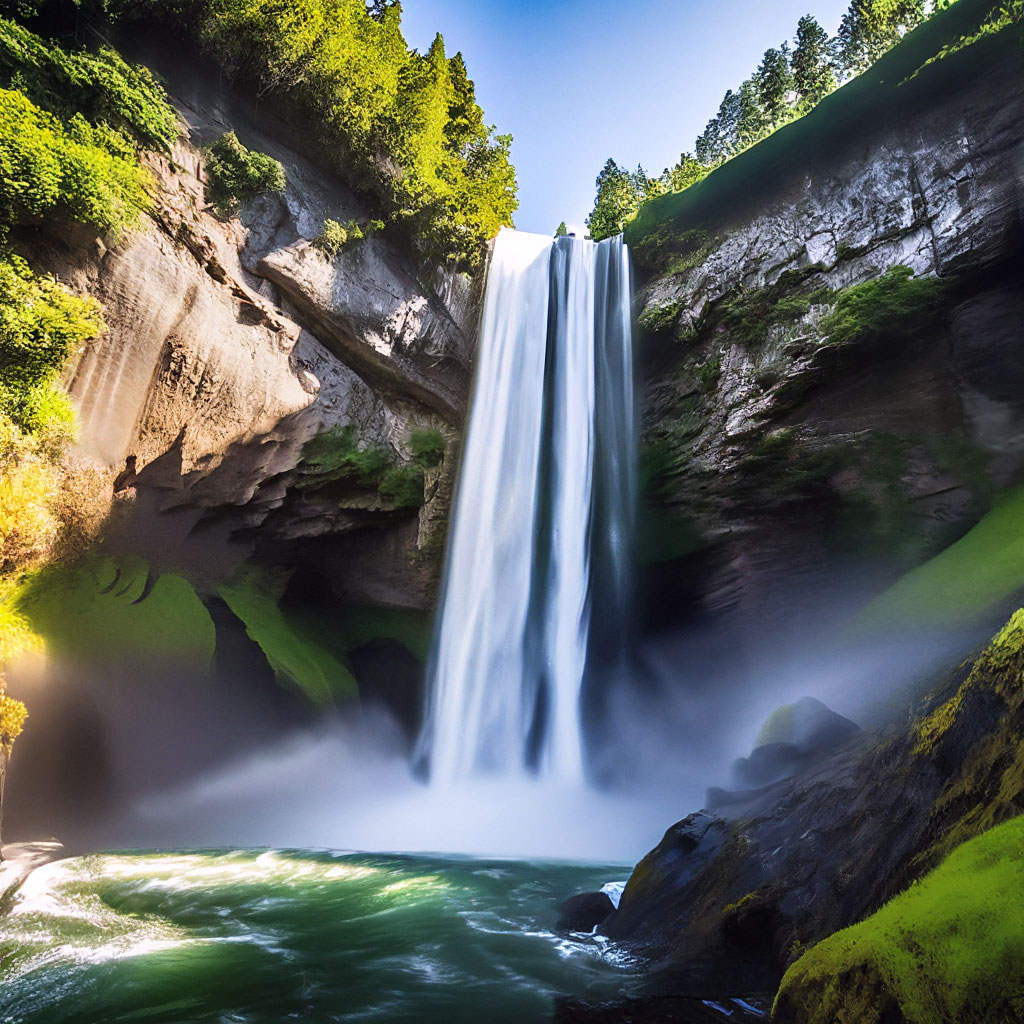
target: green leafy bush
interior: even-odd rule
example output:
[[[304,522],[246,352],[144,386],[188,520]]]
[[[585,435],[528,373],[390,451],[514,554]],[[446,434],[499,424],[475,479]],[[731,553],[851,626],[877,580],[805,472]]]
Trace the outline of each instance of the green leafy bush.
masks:
[[[443,460],[446,448],[444,435],[437,428],[423,428],[412,433],[409,440],[409,445],[415,460],[425,467],[433,467],[439,464]]]
[[[11,222],[58,212],[101,231],[117,233],[137,223],[140,212],[148,206],[151,176],[132,159],[111,152],[105,145],[104,130],[91,127],[79,117],[66,127],[54,116],[36,106],[22,92],[0,89],[0,221]]]
[[[177,117],[162,88],[147,68],[126,63],[114,50],[105,47],[95,52],[65,49],[53,42],[45,40],[12,21],[0,19],[0,85],[20,90],[36,105],[50,111],[66,121],[77,115],[96,126],[105,124],[107,137],[120,136],[122,147],[136,144],[167,153],[178,134]]]
[[[422,471],[415,466],[393,465],[383,473],[378,488],[379,495],[387,502],[397,508],[418,508],[424,503],[424,480]]]
[[[360,449],[355,428],[349,426],[330,429],[314,437],[304,446],[302,460],[303,467],[298,486],[305,489],[318,488],[335,481],[345,481],[367,490],[375,490],[384,502],[396,508],[409,508],[422,506],[424,498],[422,469],[400,463],[390,449],[381,445],[370,445]]]
[[[364,225],[353,218],[344,224],[332,219],[326,219],[320,234],[311,243],[322,252],[328,260],[332,260],[347,247],[362,241],[370,235],[384,229],[384,222],[378,219],[372,219]]]
[[[240,204],[265,193],[283,191],[286,185],[285,172],[280,162],[265,154],[246,148],[238,139],[234,132],[228,132],[209,146],[206,151],[207,197],[222,217],[232,216]]]
[[[34,276],[24,261],[15,255],[0,259],[0,411],[22,430],[38,434],[50,432],[66,435],[72,430],[73,414],[68,398],[56,388],[56,382],[68,358],[90,340],[104,331],[101,308],[96,300],[72,295],[51,278]]]
[[[844,342],[858,336],[884,333],[893,329],[894,325],[919,322],[936,316],[945,305],[946,284],[934,277],[914,278],[912,269],[901,264],[891,268],[882,276],[836,293],[834,310],[820,322],[820,329],[830,342]]]

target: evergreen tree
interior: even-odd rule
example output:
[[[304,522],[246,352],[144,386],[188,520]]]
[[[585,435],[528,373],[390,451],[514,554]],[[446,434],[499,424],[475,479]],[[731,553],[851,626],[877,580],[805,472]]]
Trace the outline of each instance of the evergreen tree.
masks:
[[[566,224],[564,220],[558,225],[553,237],[564,237],[568,235],[568,229]]]
[[[454,97],[448,109],[449,121],[444,130],[451,152],[462,153],[466,147],[489,134],[483,122],[483,112],[476,101],[474,83],[469,78],[461,51],[449,60],[449,74]]]
[[[707,175],[709,167],[689,153],[683,153],[678,163],[671,168],[666,168],[658,181],[664,191],[678,192],[687,188]]]
[[[595,181],[597,193],[594,208],[587,220],[591,239],[598,240],[618,234],[629,220],[636,214],[640,204],[652,192],[652,183],[640,166],[634,173],[618,166],[610,157]]]
[[[754,78],[759,106],[769,126],[773,126],[778,123],[787,105],[788,94],[794,85],[788,57],[788,45],[784,43],[781,49],[771,48],[765,52],[763,60]]]
[[[849,76],[860,73],[898,42],[902,35],[916,27],[925,17],[924,0],[851,0],[850,6],[844,16],[836,40],[839,63],[843,72]]]
[[[753,79],[747,79],[741,85],[737,93],[736,150],[740,150],[752,144],[762,137],[766,126],[766,120],[759,101],[759,91]]]
[[[812,15],[808,14],[799,19],[792,60],[794,87],[802,99],[815,103],[835,88],[837,81],[830,41],[827,33]]]

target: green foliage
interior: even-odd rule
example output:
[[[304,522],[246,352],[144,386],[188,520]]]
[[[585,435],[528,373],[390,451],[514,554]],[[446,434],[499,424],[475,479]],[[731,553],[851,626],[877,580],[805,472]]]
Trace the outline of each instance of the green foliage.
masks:
[[[784,43],[780,49],[772,48],[766,51],[754,79],[757,92],[757,104],[767,124],[773,128],[782,120],[787,103],[788,94],[794,87],[794,80],[789,61],[788,45]]]
[[[904,34],[918,25],[925,17],[924,0],[852,0],[840,26],[835,44],[841,69],[848,74],[857,74],[873,63],[900,40]]]
[[[240,204],[266,193],[283,191],[286,186],[285,172],[280,162],[265,154],[245,148],[232,130],[213,142],[206,150],[207,198],[216,208],[220,216],[228,217],[236,212]]]
[[[564,237],[568,235],[568,229],[566,224],[564,220],[558,225],[553,237]]]
[[[945,305],[946,284],[942,281],[933,277],[915,278],[911,269],[903,265],[896,265],[879,277],[836,293],[833,311],[820,321],[820,329],[830,342],[845,342],[859,336],[886,333],[896,326],[910,322],[917,325],[938,315]]]
[[[364,240],[368,236],[384,228],[383,222],[374,218],[364,225],[353,219],[344,224],[332,219],[326,219],[321,232],[311,243],[322,252],[328,260],[333,260],[346,248]]]
[[[73,425],[73,411],[67,398],[55,385],[69,357],[104,331],[101,307],[94,299],[74,296],[50,277],[36,277],[19,256],[0,257],[0,414],[10,418],[20,430],[39,435],[70,435]]]
[[[351,426],[327,430],[308,441],[303,450],[302,475],[297,486],[308,489],[317,488],[333,482],[344,482],[364,490],[375,490],[384,503],[396,509],[418,508],[424,502],[424,484],[422,468],[401,464],[389,448],[375,444],[360,449],[355,429]]]
[[[396,509],[418,508],[424,504],[424,478],[422,470],[414,466],[394,465],[383,471],[377,490],[382,498]]]
[[[0,19],[0,85],[21,91],[36,105],[68,121],[77,115],[85,119],[110,140],[109,149],[118,155],[125,155],[121,150],[133,143],[167,153],[178,134],[177,117],[162,88],[147,68],[128,64],[112,49],[104,47],[95,52],[65,49],[53,42],[46,41],[14,22]]]
[[[118,233],[134,225],[149,202],[150,175],[131,158],[111,151],[109,138],[103,127],[93,128],[81,117],[74,118],[66,127],[56,117],[34,105],[22,92],[0,89],[0,221],[8,223],[60,213],[100,231]]]
[[[791,323],[806,315],[810,308],[811,301],[809,296],[787,294],[787,282],[781,280],[776,285],[754,290],[748,290],[741,287],[720,300],[718,312],[719,321],[729,332],[731,337],[749,347],[756,347],[764,343],[772,326]]]
[[[956,848],[944,863],[862,922],[830,936],[802,956],[784,975],[772,1017],[801,1020],[811,1024],[832,1024],[836,1021],[875,1021],[900,1018],[912,1024],[952,1021],[968,1024],[1016,1019],[1024,1002],[1024,934],[1021,930],[1019,909],[1024,895],[1024,816],[1006,822]]]
[[[682,302],[676,301],[662,306],[646,308],[640,315],[638,319],[638,325],[645,334],[652,336],[669,332],[673,329],[678,318],[682,306]]]
[[[597,241],[620,233],[626,223],[634,217],[641,203],[651,194],[658,194],[662,191],[654,180],[649,179],[641,166],[632,172],[618,166],[610,157],[596,180],[596,196],[594,208],[587,219],[590,237]]]
[[[721,359],[718,355],[707,360],[702,364],[696,367],[695,371],[695,376],[705,389],[710,390],[716,386],[721,376],[722,370]]]
[[[357,697],[357,683],[348,668],[333,654],[321,646],[303,628],[301,623],[282,609],[279,602],[288,577],[245,568],[218,589],[218,593],[232,611],[245,625],[247,634],[260,648],[277,675],[295,685],[316,704],[327,707],[337,700]]]
[[[447,58],[440,35],[425,54],[410,50],[400,30],[400,5],[387,3],[370,12],[363,0],[195,0],[184,15],[163,0],[119,0],[123,14],[152,19],[196,37],[230,77],[246,84],[262,99],[269,100],[319,142],[323,156],[356,187],[376,199],[382,219],[405,228],[416,240],[421,255],[435,262],[451,260],[469,268],[482,262],[486,240],[511,221],[517,205],[515,174],[509,160],[511,138],[485,124],[461,55]]]
[[[439,465],[444,458],[446,447],[444,435],[436,428],[427,427],[413,432],[409,439],[409,446],[415,460],[425,467],[433,467]]]
[[[837,73],[833,58],[833,53],[828,34],[812,15],[805,15],[799,19],[792,61],[793,85],[801,98],[815,104],[837,86]]]

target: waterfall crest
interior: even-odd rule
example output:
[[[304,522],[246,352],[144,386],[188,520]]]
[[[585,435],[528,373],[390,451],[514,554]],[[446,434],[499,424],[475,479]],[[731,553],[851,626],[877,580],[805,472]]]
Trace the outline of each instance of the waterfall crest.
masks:
[[[428,679],[428,706],[420,748],[433,780],[441,783],[478,775],[544,775],[566,783],[582,782],[584,771],[581,705],[589,653],[602,648],[590,642],[594,603],[622,618],[627,598],[634,497],[634,427],[629,262],[621,236],[598,243],[502,230],[497,240],[487,280],[475,386],[451,530],[438,629]]]

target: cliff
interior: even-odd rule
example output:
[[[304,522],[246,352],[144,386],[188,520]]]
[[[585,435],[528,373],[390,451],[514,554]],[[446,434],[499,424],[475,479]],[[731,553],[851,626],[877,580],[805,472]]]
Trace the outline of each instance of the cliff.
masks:
[[[33,727],[19,744],[19,774],[8,794],[8,821],[15,835],[58,829],[73,843],[101,825],[108,805],[182,780],[346,704],[385,702],[401,722],[407,743],[417,730],[423,670],[466,402],[481,278],[423,266],[397,234],[375,234],[330,256],[312,243],[328,221],[366,220],[370,212],[342,179],[305,156],[301,142],[270,108],[225,85],[215,69],[137,31],[118,42],[126,56],[159,72],[180,118],[181,134],[168,155],[149,152],[143,158],[155,181],[152,206],[137,230],[104,239],[61,219],[18,226],[14,240],[34,267],[101,301],[108,330],[69,365],[63,380],[78,410],[80,459],[114,479],[115,502],[98,547],[78,568],[54,568],[29,579],[18,599],[20,610],[49,647],[46,666],[18,673],[32,703]],[[228,132],[283,164],[287,188],[243,203],[236,217],[219,217],[206,198],[206,146]],[[94,768],[76,786],[67,783],[85,752]]]
[[[817,606],[854,593],[865,597],[961,536],[987,510],[992,494],[1020,479],[1022,266],[1024,81],[1018,32],[1009,29],[926,64],[978,4],[961,4],[923,26],[862,76],[825,99],[809,116],[780,130],[685,192],[651,201],[626,231],[642,276],[639,303],[647,387],[644,429],[648,513],[662,541],[647,551],[654,628],[664,621],[665,601],[742,622],[786,619],[796,611],[792,583],[799,578]],[[856,580],[844,569],[860,565]]]

